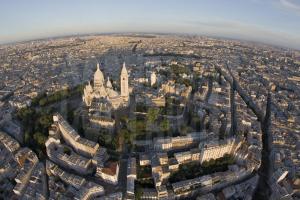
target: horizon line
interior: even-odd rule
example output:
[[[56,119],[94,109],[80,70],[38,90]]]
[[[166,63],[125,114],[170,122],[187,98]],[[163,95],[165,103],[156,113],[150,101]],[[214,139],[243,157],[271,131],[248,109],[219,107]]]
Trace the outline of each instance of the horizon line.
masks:
[[[261,45],[266,45],[271,47],[289,50],[293,50],[300,51],[300,47],[298,48],[285,46],[285,45],[274,44],[266,42],[257,41],[249,39],[250,40],[232,37],[224,36],[215,36],[206,34],[194,33],[186,33],[164,32],[155,32],[129,31],[111,31],[113,32],[107,31],[109,32],[97,32],[85,33],[63,34],[59,34],[51,36],[39,37],[32,39],[17,40],[8,42],[0,43],[0,47],[3,46],[15,45],[20,44],[34,42],[47,40],[64,38],[79,37],[91,36],[106,35],[111,35],[118,34],[122,35],[127,34],[141,34],[145,35],[149,34],[156,35],[164,35],[191,36],[195,36],[212,38],[216,39],[220,39],[236,41],[249,43],[253,43]]]

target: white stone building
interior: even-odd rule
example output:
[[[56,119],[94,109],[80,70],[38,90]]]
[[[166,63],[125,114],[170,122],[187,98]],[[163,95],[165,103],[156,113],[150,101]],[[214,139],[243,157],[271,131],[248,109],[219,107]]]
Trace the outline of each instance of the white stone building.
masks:
[[[227,139],[227,140],[219,142],[220,141],[212,141],[208,143],[202,144],[204,146],[200,146],[200,152],[201,150],[200,157],[200,162],[203,163],[204,161],[208,161],[212,159],[217,159],[222,157],[226,154],[231,154],[233,153],[236,146],[236,140],[234,139]]]
[[[155,72],[152,72],[150,76],[150,85],[153,86],[155,85],[157,81],[157,77]]]
[[[111,184],[116,185],[118,184],[119,168],[119,163],[115,162],[108,162],[105,167],[97,167],[96,174],[96,176],[100,177],[106,182]]]
[[[58,126],[60,130],[61,134],[63,138],[66,142],[68,144],[78,153],[88,157],[93,157],[96,153],[99,147],[99,144],[81,137],[80,136],[65,120],[61,115],[57,113],[53,116],[53,120]]]
[[[98,62],[97,67],[97,69],[94,75],[94,85],[93,87],[90,83],[84,88],[83,101],[87,107],[93,107],[94,104],[97,104],[97,100],[102,99],[104,99],[108,101],[111,105],[113,109],[117,109],[121,107],[126,106],[128,105],[129,97],[128,75],[127,68],[126,70],[125,62],[123,65],[120,76],[120,86],[121,90],[120,93],[114,90],[111,82],[109,78],[107,80],[105,85],[105,79]]]

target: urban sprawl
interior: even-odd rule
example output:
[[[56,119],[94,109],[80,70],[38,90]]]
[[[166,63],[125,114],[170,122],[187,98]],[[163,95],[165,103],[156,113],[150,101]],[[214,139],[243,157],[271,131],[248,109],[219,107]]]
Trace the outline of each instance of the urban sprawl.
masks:
[[[125,34],[110,34],[40,40],[0,46],[0,199],[186,199],[209,200],[238,199],[300,199],[300,51],[254,43],[187,35]]]

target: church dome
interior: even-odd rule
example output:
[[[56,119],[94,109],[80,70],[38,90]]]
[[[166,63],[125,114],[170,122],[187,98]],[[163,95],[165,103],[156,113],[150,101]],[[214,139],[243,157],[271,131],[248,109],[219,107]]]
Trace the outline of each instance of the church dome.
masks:
[[[99,64],[98,62],[97,64],[97,69],[94,75],[94,84],[99,85],[97,84],[103,85],[104,81],[104,76],[100,69]]]
[[[92,93],[93,91],[93,89],[90,83],[90,81],[89,81],[87,86],[85,88],[88,92]]]

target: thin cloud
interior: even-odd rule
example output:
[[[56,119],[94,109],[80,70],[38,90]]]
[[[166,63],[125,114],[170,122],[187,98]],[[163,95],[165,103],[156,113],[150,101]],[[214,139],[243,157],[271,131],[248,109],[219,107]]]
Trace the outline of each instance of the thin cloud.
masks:
[[[280,0],[281,5],[288,9],[291,9],[296,11],[300,11],[300,3],[297,3],[292,0]]]

